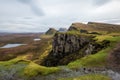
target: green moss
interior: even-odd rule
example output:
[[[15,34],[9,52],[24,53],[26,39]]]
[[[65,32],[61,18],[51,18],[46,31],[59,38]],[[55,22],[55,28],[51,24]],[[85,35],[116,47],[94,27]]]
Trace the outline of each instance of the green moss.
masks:
[[[20,61],[25,62],[29,62],[27,59],[26,61],[24,57],[17,57],[17,58],[7,61],[0,61],[0,65],[5,66],[9,66],[17,63],[18,62],[22,62]]]
[[[68,64],[68,67],[73,68],[86,67],[99,67],[105,65],[106,61],[106,58],[107,54],[105,54],[105,51],[107,50],[103,50],[99,52],[98,53],[93,55],[89,55],[80,59],[77,60]]]
[[[75,35],[80,35],[80,32],[78,31],[69,31],[65,32],[57,32],[57,34],[64,34]]]
[[[17,75],[23,77],[24,77],[23,72],[24,68],[29,64],[29,61],[26,60],[22,57],[17,57],[17,58],[7,61],[1,61],[0,64],[0,75],[1,73],[0,77],[5,78],[5,77],[9,78],[9,76],[13,75]],[[8,74],[10,75],[5,75]]]
[[[101,42],[109,38],[114,38],[112,36],[104,35],[99,35],[101,36],[97,36],[94,38],[97,42]]]
[[[47,67],[41,66],[32,62],[25,68],[24,73],[24,74],[30,77],[35,76],[39,74],[45,75],[59,71],[60,69],[56,67]]]
[[[45,75],[50,74],[56,72],[60,70],[60,68],[56,67],[45,67],[37,64],[31,61],[26,60],[24,56],[20,56],[22,57],[18,57],[14,59],[7,61],[1,61],[0,64],[0,69],[3,70],[7,71],[9,74],[9,70],[13,70],[13,69],[18,72],[16,73],[20,75],[19,76],[25,77],[25,75],[28,77],[32,77],[38,75],[38,74]],[[25,66],[22,66],[23,65]]]
[[[80,35],[80,32],[76,31],[69,31],[65,33],[67,34],[71,34]]]
[[[101,42],[105,40],[108,40],[112,42],[116,42],[120,40],[120,36],[112,37],[114,36],[108,35],[98,35],[100,36],[96,36],[94,39],[97,41],[95,42]]]
[[[81,33],[78,31],[68,31],[66,32],[57,32],[57,34],[63,34],[72,35],[80,37],[84,36],[82,37],[92,37],[97,36],[95,34],[91,34]]]
[[[107,76],[99,74],[90,74],[88,75],[84,75],[79,77],[73,78],[67,78],[57,79],[60,80],[113,80]]]

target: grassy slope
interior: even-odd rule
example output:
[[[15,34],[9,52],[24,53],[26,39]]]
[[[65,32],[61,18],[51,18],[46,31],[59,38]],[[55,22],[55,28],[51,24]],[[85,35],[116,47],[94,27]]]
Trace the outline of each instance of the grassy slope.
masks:
[[[78,30],[82,29],[85,30],[99,32],[120,32],[120,25],[109,24],[105,23],[100,23],[92,22],[88,22],[88,24],[78,23],[74,23],[70,26],[76,28]]]
[[[97,39],[97,42],[100,42],[104,40],[108,40],[112,42],[111,43],[109,47],[104,49],[93,55],[89,55],[77,60],[70,63],[68,65],[69,68],[73,68],[86,67],[104,67],[106,65],[107,61],[106,61],[108,54],[116,45],[120,40],[120,37],[115,37],[104,35],[105,36],[102,35],[100,36],[98,36],[94,39]]]
[[[36,57],[37,55],[37,58],[36,59],[32,61],[29,59],[28,58],[30,54],[25,54],[20,56],[20,55],[16,58],[6,61],[0,61],[0,74],[4,73],[4,71],[9,74],[9,70],[12,70],[12,68],[15,72],[18,71],[16,72],[22,76],[26,76],[25,75],[29,77],[32,77],[40,74],[41,75],[45,75],[56,72],[60,70],[58,67],[46,67],[36,64],[37,62],[40,63],[44,58],[45,57],[46,57],[49,52],[50,51],[52,47],[51,46],[51,39],[49,39],[44,35],[44,38],[42,37],[43,39],[47,39],[49,40],[46,42],[46,40],[44,42],[43,44],[42,42],[39,52],[39,56],[38,54],[32,57]],[[20,66],[23,65],[24,65],[24,67]],[[21,67],[22,68],[17,68],[17,67]],[[14,65],[14,69],[13,67]],[[2,76],[1,74],[0,76]],[[50,38],[52,37],[49,37]]]
[[[4,61],[0,62],[0,70],[4,70],[2,69],[5,68],[3,69],[7,71],[8,69],[8,73],[10,68],[12,69],[14,68],[10,66],[18,65],[22,63],[22,64],[26,64],[25,65],[21,70],[22,71],[17,70],[15,71],[20,71],[17,73],[19,73],[24,76],[25,75],[29,77],[35,76],[39,74],[45,75],[56,72],[60,70],[58,67],[47,67],[41,66],[31,61],[27,60],[26,59],[24,56],[19,56],[21,57],[18,57],[14,59],[8,61]],[[15,68],[17,69],[17,67]]]
[[[26,67],[24,71],[25,75],[30,76],[35,76],[39,74],[46,75],[56,72],[60,70],[58,67],[47,67],[41,66],[32,62],[31,61],[27,67]]]
[[[87,56],[82,58],[70,63],[70,64],[67,65],[67,67],[72,68],[87,67],[100,67],[105,66],[106,62],[106,60],[107,56],[111,49],[113,49],[116,44],[116,43],[120,41],[120,37],[114,37],[110,35],[100,35],[95,38],[96,39],[98,43],[104,40],[109,40],[111,41],[111,45],[107,48],[102,50],[96,54]],[[25,75],[29,77],[35,76],[40,74],[45,75],[56,72],[60,70],[58,67],[47,67],[41,66],[29,60],[27,60],[25,55],[24,55],[8,61],[0,62],[0,70],[3,70],[3,68],[7,70],[5,71],[7,71],[9,67],[10,71],[13,67],[11,67],[11,66],[24,64],[24,68],[23,66],[19,71],[18,69],[18,73],[22,74],[20,75]],[[41,58],[39,58],[40,60],[47,55],[49,51],[51,48],[51,46],[47,46],[49,47],[45,49],[45,52],[43,51],[44,54],[43,54],[39,56]],[[74,32],[68,32],[68,34],[75,34],[73,33],[77,34]],[[81,79],[77,78],[80,80],[84,80],[85,79]],[[48,52],[46,51],[47,49],[48,51]],[[98,80],[100,79],[95,79],[97,80]],[[90,79],[93,80],[94,80],[94,79]],[[98,77],[100,77],[99,75]],[[65,80],[67,80],[66,78]],[[71,80],[73,80],[72,78]]]

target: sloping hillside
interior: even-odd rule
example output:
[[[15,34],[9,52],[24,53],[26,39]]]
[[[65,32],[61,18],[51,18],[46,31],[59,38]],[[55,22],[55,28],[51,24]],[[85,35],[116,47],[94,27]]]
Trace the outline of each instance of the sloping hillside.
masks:
[[[44,34],[49,35],[53,35],[58,31],[53,28],[51,28]]]
[[[93,80],[97,80],[101,79],[106,80],[117,80],[120,78],[120,74],[118,72],[120,69],[119,64],[120,66],[119,57],[119,50],[120,48],[118,44],[120,43],[120,34],[118,30],[119,30],[119,25],[113,25],[109,24],[97,23],[90,22],[87,24],[77,23],[73,23],[72,25],[67,32],[56,32],[56,30],[54,34],[52,30],[52,35],[48,35],[45,34],[41,36],[41,40],[32,44],[28,45],[30,48],[32,45],[32,49],[24,53],[18,55],[16,54],[15,58],[5,61],[0,61],[0,80],[50,80],[75,80],[73,79],[80,80],[84,80],[88,79]],[[91,34],[91,32],[95,32],[99,33],[100,31],[100,34]],[[9,54],[13,54],[9,56],[15,55],[15,53],[14,52]],[[105,32],[106,30],[107,34],[102,33],[101,31]],[[115,65],[115,67],[111,65],[111,64]],[[116,65],[118,70],[116,70]],[[51,30],[50,29],[50,34],[51,34]],[[81,31],[83,32],[85,33],[81,33]],[[114,34],[113,36],[113,32],[115,32]],[[22,47],[19,48],[22,49]],[[115,68],[116,71],[114,71]]]
[[[89,24],[78,23],[74,23],[70,26],[69,30],[71,31],[72,30],[81,30],[82,29],[83,30],[94,31],[98,32],[96,31],[100,31],[113,32],[120,32],[120,25],[111,24],[105,23],[89,22],[87,23]]]

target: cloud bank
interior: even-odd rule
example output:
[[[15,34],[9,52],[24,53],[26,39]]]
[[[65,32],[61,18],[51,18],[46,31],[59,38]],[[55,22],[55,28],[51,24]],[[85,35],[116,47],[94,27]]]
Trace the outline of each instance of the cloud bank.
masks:
[[[0,31],[4,31],[11,32],[11,31],[18,32],[37,32],[46,31],[49,27],[53,27],[57,29],[61,27],[65,27],[67,28],[74,22],[87,22],[91,21],[104,22],[111,23],[120,24],[120,5],[120,0],[0,0]]]

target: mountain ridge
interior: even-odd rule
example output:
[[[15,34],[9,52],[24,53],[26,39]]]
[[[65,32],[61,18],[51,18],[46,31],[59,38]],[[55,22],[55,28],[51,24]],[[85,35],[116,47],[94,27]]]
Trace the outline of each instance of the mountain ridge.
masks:
[[[72,23],[72,24],[69,29],[69,31],[74,30],[78,30],[82,29],[90,31],[100,31],[113,32],[120,32],[120,25],[114,24],[103,23],[95,22],[88,22],[87,24],[81,23],[77,23],[79,22],[76,23]]]

